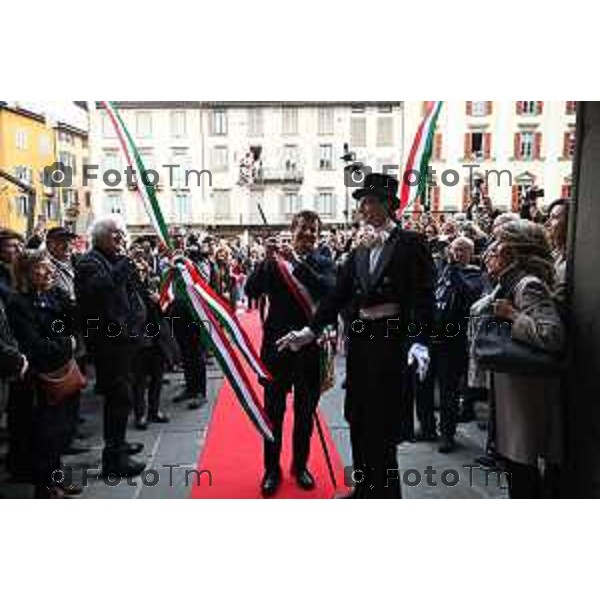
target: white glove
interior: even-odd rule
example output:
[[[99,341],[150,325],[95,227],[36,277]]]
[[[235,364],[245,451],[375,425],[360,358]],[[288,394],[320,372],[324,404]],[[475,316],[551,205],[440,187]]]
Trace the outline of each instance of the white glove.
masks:
[[[308,326],[299,331],[292,331],[275,342],[278,351],[281,352],[287,349],[297,352],[303,347],[311,343],[316,339],[316,335]]]
[[[421,344],[415,343],[409,348],[407,364],[411,367],[416,361],[416,368],[419,381],[423,382],[426,378],[430,362],[430,357],[428,348]]]

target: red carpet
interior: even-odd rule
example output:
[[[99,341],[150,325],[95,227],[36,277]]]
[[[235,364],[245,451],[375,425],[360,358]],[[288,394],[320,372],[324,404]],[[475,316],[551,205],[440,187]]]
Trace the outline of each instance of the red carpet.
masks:
[[[262,456],[262,439],[246,415],[236,399],[230,385],[226,381],[220,390],[209,427],[204,448],[199,458],[198,469],[210,471],[212,478],[211,486],[207,475],[202,476],[200,484],[192,488],[192,499],[260,499],[260,483],[263,475]],[[289,472],[291,461],[292,406],[290,397],[284,427],[284,436],[282,458],[283,482],[275,498],[309,498],[314,499],[333,498],[334,492],[323,451],[316,428],[313,434],[309,467],[315,478],[317,485],[313,491],[306,492],[298,488]],[[347,491],[343,483],[343,465],[323,419],[321,418],[327,444],[333,465],[339,492]],[[261,326],[257,312],[241,314],[240,320],[258,349],[261,336]],[[256,382],[259,395],[262,401],[262,387]]]

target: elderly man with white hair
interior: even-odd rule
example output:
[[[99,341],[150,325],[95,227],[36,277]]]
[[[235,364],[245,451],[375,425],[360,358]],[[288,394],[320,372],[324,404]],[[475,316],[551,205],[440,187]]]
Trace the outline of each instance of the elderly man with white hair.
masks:
[[[135,265],[126,254],[127,237],[124,225],[118,218],[112,216],[97,220],[91,228],[92,248],[77,262],[75,281],[76,294],[82,320],[82,328],[88,350],[95,364],[97,385],[104,398],[104,447],[102,459],[103,476],[114,475],[123,477],[139,475],[145,469],[145,463],[132,459],[131,455],[141,452],[144,445],[126,442],[127,423],[133,397],[132,387],[135,359],[143,339],[147,318],[142,285]]]
[[[441,271],[435,287],[435,334],[431,338],[431,367],[426,378],[417,388],[417,415],[420,425],[420,432],[417,439],[421,441],[433,441],[438,438],[437,427],[434,412],[434,389],[437,382],[440,390],[440,413],[439,432],[441,438],[438,450],[443,453],[451,452],[456,448],[455,439],[458,417],[460,384],[466,379],[468,363],[468,351],[466,319],[469,315],[471,305],[481,297],[484,287],[481,269],[472,264],[474,252],[474,242],[468,237],[457,237],[450,245],[448,251],[448,262]]]

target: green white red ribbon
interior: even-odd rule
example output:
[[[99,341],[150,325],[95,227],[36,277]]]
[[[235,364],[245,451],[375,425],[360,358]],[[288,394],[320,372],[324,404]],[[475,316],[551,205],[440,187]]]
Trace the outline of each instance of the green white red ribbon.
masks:
[[[439,115],[442,105],[442,101],[436,101],[429,105],[427,113],[418,128],[402,175],[400,198],[400,206],[397,215],[401,215],[407,206],[411,205],[419,198],[423,199],[425,194],[427,179],[427,172],[433,148],[433,139]],[[413,180],[414,175],[410,171],[419,171],[419,181],[418,186]]]
[[[255,391],[234,348],[234,343],[256,374],[266,380],[272,380],[271,376],[259,357],[236,317],[226,304],[204,281],[191,261],[183,259],[177,262],[176,269],[168,272],[163,282],[160,295],[161,308],[165,309],[173,302],[176,294],[185,301],[196,319],[203,342],[214,350],[215,355],[244,410],[263,436],[270,441],[274,439],[270,423],[262,408]],[[172,248],[167,226],[153,187],[144,180],[145,167],[133,140],[117,110],[111,102],[102,100],[101,104],[105,109],[114,128],[128,163],[138,173],[137,190],[153,227],[161,242],[168,248]],[[231,343],[224,332],[231,336]]]
[[[293,274],[293,266],[287,261],[280,259],[276,262],[280,274],[290,292],[302,309],[310,321],[316,310],[317,306],[308,290],[297,277]]]

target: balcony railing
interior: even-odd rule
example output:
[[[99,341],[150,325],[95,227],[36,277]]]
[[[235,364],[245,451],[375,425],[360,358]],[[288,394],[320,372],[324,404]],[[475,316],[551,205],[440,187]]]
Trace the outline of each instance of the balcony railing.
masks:
[[[257,185],[282,184],[301,184],[304,179],[304,173],[302,169],[297,167],[274,169],[259,167],[257,167],[254,176],[254,183]]]

